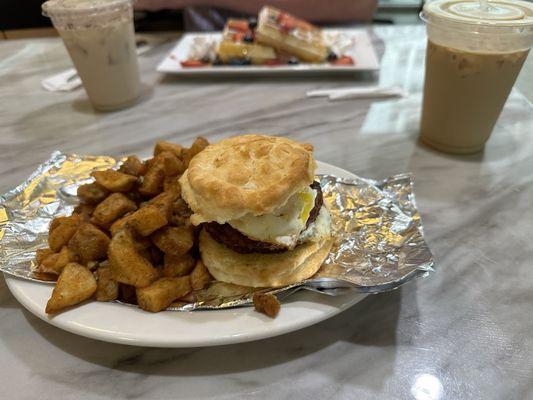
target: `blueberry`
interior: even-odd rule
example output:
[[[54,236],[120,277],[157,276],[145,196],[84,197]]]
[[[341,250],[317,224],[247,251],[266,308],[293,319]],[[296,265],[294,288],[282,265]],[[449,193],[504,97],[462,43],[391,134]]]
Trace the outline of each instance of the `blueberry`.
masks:
[[[253,30],[254,29],[257,27],[257,19],[252,17],[248,21],[249,29]]]
[[[243,59],[231,58],[228,62],[229,65],[236,66],[240,66],[247,65],[251,64],[251,60],[247,58]]]
[[[334,61],[338,59],[338,57],[336,53],[332,51],[329,51],[327,58],[328,61]]]
[[[246,43],[253,43],[254,39],[253,35],[249,34],[245,36],[244,35],[243,41]]]
[[[292,57],[288,59],[287,63],[290,65],[295,65],[299,64],[299,60],[296,57]]]

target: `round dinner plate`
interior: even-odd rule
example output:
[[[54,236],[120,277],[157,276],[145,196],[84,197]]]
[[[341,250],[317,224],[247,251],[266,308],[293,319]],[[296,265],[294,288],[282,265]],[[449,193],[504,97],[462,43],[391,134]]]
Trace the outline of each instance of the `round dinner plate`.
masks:
[[[209,310],[188,312],[168,311],[153,314],[134,307],[119,304],[93,301],[67,310],[51,318],[45,314],[44,309],[53,289],[52,285],[23,280],[4,274],[8,287],[17,300],[27,309],[42,320],[67,331],[83,336],[109,342],[140,346],[167,347],[189,347],[208,346],[237,343],[267,338],[297,330],[322,321],[337,314],[362,300],[367,295],[358,293],[353,293],[335,297],[302,290],[284,300],[279,314],[275,320],[254,311],[253,307],[244,307],[220,310]],[[349,172],[318,161],[317,173],[349,178],[355,176]]]

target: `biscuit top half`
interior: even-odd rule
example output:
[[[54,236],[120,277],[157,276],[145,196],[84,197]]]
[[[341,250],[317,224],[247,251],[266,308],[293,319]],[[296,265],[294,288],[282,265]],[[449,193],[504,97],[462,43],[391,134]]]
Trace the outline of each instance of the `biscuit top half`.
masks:
[[[215,221],[222,224],[249,214],[257,216],[271,213],[285,204],[292,195],[307,188],[313,182],[316,165],[312,152],[312,145],[299,143],[283,137],[279,137],[252,134],[228,138],[206,148],[192,159],[187,170],[180,179],[183,197],[194,213],[191,217],[191,222],[196,225],[204,222]]]

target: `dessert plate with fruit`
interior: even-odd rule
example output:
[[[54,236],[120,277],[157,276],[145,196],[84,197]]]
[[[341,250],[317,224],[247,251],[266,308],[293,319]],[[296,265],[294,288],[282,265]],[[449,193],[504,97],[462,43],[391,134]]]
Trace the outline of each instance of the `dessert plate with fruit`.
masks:
[[[379,69],[379,64],[368,33],[361,29],[321,29],[303,20],[271,7],[263,7],[257,18],[245,19],[229,19],[222,32],[185,34],[157,68],[160,72],[184,74],[196,74],[261,73],[270,74],[274,73],[309,72],[348,72]]]

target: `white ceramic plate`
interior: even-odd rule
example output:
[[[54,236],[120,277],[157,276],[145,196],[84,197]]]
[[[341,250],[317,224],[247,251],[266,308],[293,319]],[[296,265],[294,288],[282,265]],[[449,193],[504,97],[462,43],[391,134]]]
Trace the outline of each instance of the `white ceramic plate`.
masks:
[[[356,293],[333,297],[312,292],[301,291],[287,298],[282,304],[281,311],[276,319],[271,319],[254,311],[252,307],[248,307],[220,310],[186,312],[166,311],[154,314],[143,311],[137,308],[114,303],[91,302],[68,310],[53,317],[48,317],[44,311],[46,303],[51,294],[53,285],[28,281],[4,274],[8,286],[11,292],[22,305],[36,316],[53,325],[70,332],[91,338],[109,342],[141,346],[168,347],[186,347],[209,346],[243,342],[271,337],[304,328],[333,316],[362,300],[366,295]],[[319,162],[317,172],[321,174],[329,174],[341,177],[354,177],[349,172],[327,164]]]
[[[342,35],[351,43],[343,53],[352,57],[355,61],[355,65],[335,66],[328,63],[318,64],[302,63],[298,65],[260,66],[255,65],[239,66],[220,66],[192,68],[181,66],[180,62],[188,59],[192,43],[195,38],[219,41],[222,33],[190,33],[183,36],[172,50],[158,66],[156,71],[168,73],[194,75],[257,74],[266,74],[264,75],[294,73],[298,74],[307,73],[342,73],[375,70],[379,69],[379,63],[368,33],[364,30],[358,29],[324,29],[326,35]]]

